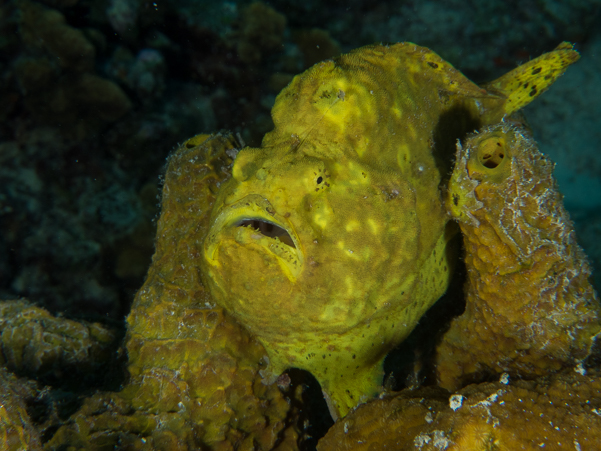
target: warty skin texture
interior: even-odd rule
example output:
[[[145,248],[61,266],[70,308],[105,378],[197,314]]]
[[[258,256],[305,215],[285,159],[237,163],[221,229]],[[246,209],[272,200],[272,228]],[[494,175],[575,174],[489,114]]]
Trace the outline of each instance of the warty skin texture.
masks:
[[[231,178],[221,189],[214,206],[210,230],[204,244],[203,273],[214,299],[261,341],[269,356],[269,368],[262,373],[269,383],[290,366],[308,370],[319,380],[334,419],[345,415],[350,408],[376,394],[381,384],[382,362],[387,352],[407,337],[425,311],[445,292],[451,275],[453,254],[448,242],[452,235],[439,189],[447,170],[455,141],[473,129],[496,123],[528,103],[556,79],[578,56],[567,43],[482,88],[477,86],[431,51],[407,42],[390,46],[369,46],[316,65],[296,78],[278,96],[272,111],[275,129],[266,135],[260,148],[244,148],[236,157]],[[535,81],[539,87],[533,91],[530,83]]]

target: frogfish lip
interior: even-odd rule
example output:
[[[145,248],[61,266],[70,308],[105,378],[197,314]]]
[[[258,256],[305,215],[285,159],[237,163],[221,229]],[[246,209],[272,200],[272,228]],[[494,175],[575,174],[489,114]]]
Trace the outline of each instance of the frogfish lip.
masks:
[[[290,222],[276,211],[268,200],[257,194],[251,194],[225,207],[218,213],[204,242],[204,252],[206,261],[212,266],[219,267],[219,246],[228,240],[237,242],[240,246],[249,248],[259,246],[276,259],[283,272],[291,281],[295,281],[303,266],[304,259],[301,250],[300,241]]]

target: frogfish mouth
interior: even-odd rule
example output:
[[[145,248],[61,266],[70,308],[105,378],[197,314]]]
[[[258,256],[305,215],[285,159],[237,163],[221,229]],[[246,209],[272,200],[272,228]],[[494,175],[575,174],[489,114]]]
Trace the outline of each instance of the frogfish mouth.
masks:
[[[300,249],[299,240],[294,232],[291,224],[282,215],[278,214],[268,200],[257,194],[250,194],[237,202],[224,208],[216,219],[212,227],[207,240],[205,255],[208,260],[217,264],[219,259],[216,254],[220,248],[223,253],[228,246],[226,243],[230,240],[238,252],[257,252],[267,258],[271,258],[278,264],[281,271],[291,280],[295,280],[301,269],[304,259]]]

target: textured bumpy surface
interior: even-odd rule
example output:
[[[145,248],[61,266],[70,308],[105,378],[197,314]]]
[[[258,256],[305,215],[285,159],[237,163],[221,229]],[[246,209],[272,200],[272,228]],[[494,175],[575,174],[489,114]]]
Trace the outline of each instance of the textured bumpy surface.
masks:
[[[101,394],[89,399],[68,424],[60,429],[48,445],[49,449],[58,449],[67,444],[75,449],[98,449],[118,445],[123,449],[183,450],[190,449],[295,449],[298,435],[293,426],[293,411],[276,385],[264,385],[258,373],[265,353],[262,346],[212,303],[200,280],[198,263],[211,205],[220,183],[227,178],[234,143],[228,138],[221,136],[208,137],[203,135],[190,139],[171,157],[163,191],[163,212],[158,224],[157,248],[146,282],[139,292],[128,319],[127,345],[130,380],[119,394]]]
[[[500,382],[471,385],[454,394],[441,389],[426,388],[414,391],[406,390],[362,406],[335,425],[319,443],[318,451],[353,451],[393,449],[432,451],[488,451],[538,450],[542,449],[596,451],[601,438],[601,379],[598,373],[583,375],[571,371],[533,381],[512,381],[503,377]]]
[[[92,370],[107,361],[113,349],[115,334],[98,323],[78,322],[52,316],[48,311],[34,306],[25,301],[6,301],[0,303],[0,366],[5,365],[10,371],[31,377],[52,376],[52,372],[78,371],[83,372]]]
[[[449,185],[448,204],[451,214],[459,220],[464,239],[468,274],[465,312],[454,320],[438,349],[437,372],[441,386],[454,390],[470,382],[492,374],[505,372],[523,377],[534,377],[577,364],[589,355],[595,337],[601,330],[599,301],[589,281],[590,270],[583,251],[577,244],[573,228],[552,174],[553,164],[540,153],[523,128],[508,124],[499,124],[473,136],[458,150],[456,166]]]
[[[407,337],[425,311],[445,292],[451,272],[452,249],[447,245],[450,235],[438,187],[446,176],[456,140],[470,131],[499,121],[528,103],[554,81],[578,55],[567,43],[511,72],[488,86],[490,92],[477,86],[432,51],[408,42],[389,46],[367,46],[327,62],[320,63],[295,78],[277,97],[272,113],[275,129],[265,136],[261,148],[242,150],[234,163],[231,179],[221,188],[212,216],[212,226],[204,248],[203,271],[216,302],[234,315],[267,348],[270,366],[264,374],[271,381],[290,366],[308,370],[319,380],[334,418],[376,393],[381,383],[381,364],[387,352]]]
[[[33,425],[27,412],[27,408],[26,401],[36,397],[37,393],[34,383],[30,382],[20,381],[13,375],[7,372],[4,368],[0,368],[0,449],[4,451],[19,451],[23,450],[34,451],[42,451],[42,444],[39,433]]]

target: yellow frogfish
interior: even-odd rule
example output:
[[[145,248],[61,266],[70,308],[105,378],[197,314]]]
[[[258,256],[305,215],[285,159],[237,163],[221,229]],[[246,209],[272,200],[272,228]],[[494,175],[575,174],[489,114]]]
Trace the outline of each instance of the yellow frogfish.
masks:
[[[485,85],[479,87],[430,50],[411,43],[367,46],[318,64],[298,76],[278,95],[272,113],[275,128],[264,137],[261,148],[244,148],[237,154],[229,179],[221,187],[213,208],[210,228],[203,245],[202,272],[215,300],[264,345],[269,365],[262,373],[266,383],[272,382],[285,370],[292,367],[310,371],[318,380],[334,419],[345,415],[353,407],[378,393],[382,380],[382,362],[387,353],[407,337],[427,309],[447,290],[456,254],[449,244],[456,230],[445,209],[440,187],[447,183],[456,141],[471,131],[500,122],[539,95],[579,57],[568,42]]]

